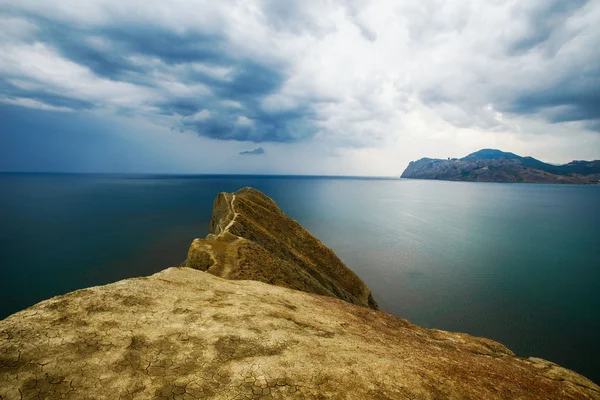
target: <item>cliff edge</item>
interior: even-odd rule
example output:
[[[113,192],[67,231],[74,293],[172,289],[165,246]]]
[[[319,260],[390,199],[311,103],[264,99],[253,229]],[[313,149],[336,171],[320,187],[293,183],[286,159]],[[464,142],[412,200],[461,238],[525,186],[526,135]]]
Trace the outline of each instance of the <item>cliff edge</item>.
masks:
[[[212,234],[203,245],[211,247],[204,254],[193,252],[187,263],[193,266],[206,265],[207,272],[191,268],[170,268],[149,277],[129,279],[103,286],[80,290],[44,301],[0,321],[0,399],[289,399],[600,399],[600,387],[577,373],[538,358],[520,359],[504,346],[488,339],[420,327],[368,307],[368,288],[353,289],[348,282],[364,283],[354,278],[336,283],[337,269],[314,276],[305,271],[295,279],[292,273],[302,266],[316,267],[322,264],[285,264],[290,253],[306,263],[303,245],[314,243],[303,230],[297,231],[301,238],[284,236],[270,245],[292,243],[294,250],[274,254],[270,248],[259,246],[275,261],[262,274],[257,271],[261,259],[257,257],[247,260],[250,272],[240,263],[232,265],[241,247],[230,247],[233,241],[249,241],[263,231],[243,219],[242,215],[270,214],[260,206],[269,199],[253,190],[245,189],[233,195],[221,194],[215,203]],[[325,288],[334,283],[349,298],[342,300],[332,291],[324,296],[311,292],[319,287],[306,274],[311,276]],[[240,273],[255,274],[264,279],[281,279],[279,286],[252,280],[227,280],[217,275],[240,278]],[[282,287],[306,279],[308,292]],[[289,227],[272,227],[288,234],[295,232],[296,224],[288,221]],[[331,252],[318,242],[314,255],[326,256]],[[280,265],[292,269],[274,277],[271,270]],[[255,208],[255,214],[245,211],[244,207]]]
[[[340,260],[332,250],[324,245],[297,222],[283,213],[272,199],[257,190],[250,188],[244,188],[234,193],[221,193],[215,198],[209,234],[206,239],[195,239],[190,247],[185,266],[201,270],[226,279],[243,280],[254,280],[289,288],[338,298],[351,303],[371,308],[378,309],[377,303],[366,284]]]

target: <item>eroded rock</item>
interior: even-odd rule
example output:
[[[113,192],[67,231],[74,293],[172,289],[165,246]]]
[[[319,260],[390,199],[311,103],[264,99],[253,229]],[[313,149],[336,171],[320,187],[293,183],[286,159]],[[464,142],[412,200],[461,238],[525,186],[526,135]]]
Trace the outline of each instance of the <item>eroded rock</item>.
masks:
[[[244,188],[235,193],[221,193],[215,198],[209,234],[206,239],[195,239],[190,248],[185,266],[202,270],[227,279],[246,280],[254,280],[307,292],[339,298],[351,303],[377,309],[377,304],[366,284],[338,258],[336,254],[306,230],[300,224],[283,213],[274,201],[262,193],[252,188]]]
[[[189,268],[171,268],[150,277],[125,280],[109,285],[82,290],[48,300],[0,321],[0,399],[37,398],[156,399],[475,399],[600,399],[600,388],[580,375],[543,360],[517,358],[512,352],[496,342],[463,334],[426,329],[383,313],[335,299],[252,281],[231,281]]]

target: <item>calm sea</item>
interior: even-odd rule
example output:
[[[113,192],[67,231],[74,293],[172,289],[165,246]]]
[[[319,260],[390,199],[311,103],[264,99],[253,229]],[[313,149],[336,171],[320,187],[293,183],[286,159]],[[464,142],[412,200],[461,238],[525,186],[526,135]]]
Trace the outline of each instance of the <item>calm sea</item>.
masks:
[[[511,184],[462,183],[407,180],[234,176],[119,176],[0,174],[0,318],[57,294],[130,277],[145,275],[182,263],[193,238],[206,236],[214,197],[219,191],[234,191],[244,186],[253,186],[273,198],[285,212],[330,246],[370,287],[383,310],[421,325],[489,337],[505,344],[521,356],[538,356],[561,364],[600,382],[600,187]]]

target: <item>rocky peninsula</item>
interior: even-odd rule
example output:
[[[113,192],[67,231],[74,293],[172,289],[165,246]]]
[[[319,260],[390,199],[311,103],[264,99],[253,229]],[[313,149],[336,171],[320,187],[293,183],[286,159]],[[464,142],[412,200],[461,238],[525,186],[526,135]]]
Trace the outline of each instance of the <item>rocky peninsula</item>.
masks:
[[[459,159],[455,158],[441,159],[423,158],[416,161],[411,161],[401,176],[402,178],[459,181],[484,182],[526,183],[592,184],[600,184],[600,160],[588,161],[575,161],[562,165],[549,164],[530,157],[523,157],[515,154],[494,149],[484,149]]]
[[[127,279],[112,284],[80,290],[42,302],[0,321],[0,400],[9,399],[339,399],[600,399],[600,387],[581,375],[540,358],[521,358],[497,342],[464,334],[424,328],[377,310],[377,304],[368,287],[327,247],[279,209],[273,200],[255,190],[246,188],[234,193],[220,193],[215,201],[209,236],[192,242],[185,266],[169,268],[149,277]]]

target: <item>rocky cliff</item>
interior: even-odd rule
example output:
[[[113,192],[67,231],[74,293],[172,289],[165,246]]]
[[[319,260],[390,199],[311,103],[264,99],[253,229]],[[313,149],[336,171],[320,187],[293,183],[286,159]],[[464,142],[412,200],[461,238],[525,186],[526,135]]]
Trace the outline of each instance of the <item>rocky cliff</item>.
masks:
[[[194,241],[187,264],[196,268],[170,268],[152,276],[125,280],[109,285],[81,290],[45,301],[0,321],[0,399],[288,399],[600,399],[600,388],[582,376],[545,360],[519,358],[499,343],[469,335],[422,328],[374,309],[369,290],[358,278],[336,280],[346,267],[336,258],[327,259],[337,265],[329,270],[321,257],[331,257],[333,253],[278,210],[270,198],[246,188],[234,195],[220,194],[216,201],[211,235],[204,241]],[[271,279],[276,285],[240,278],[248,275],[266,282]],[[265,217],[271,213],[281,220],[277,223]],[[259,246],[259,257],[247,251]],[[260,262],[273,263],[260,272]],[[301,282],[307,291],[296,290]],[[277,268],[287,269],[278,276]]]
[[[555,183],[578,184],[600,184],[600,160],[590,161],[573,161],[567,164],[559,165],[548,164],[530,157],[522,157],[512,153],[491,149],[484,149],[460,159],[439,159],[423,158],[419,160],[410,162],[401,177],[412,179],[426,179],[460,181],[495,182],[522,183]]]
[[[302,291],[334,297],[359,305],[377,309],[377,304],[364,282],[339,259],[332,250],[324,245],[297,222],[283,213],[272,199],[252,188],[244,188],[235,193],[221,193],[215,198],[209,234],[206,239],[195,239],[191,245],[185,265],[191,268],[202,270],[227,279],[244,280],[254,280]]]

